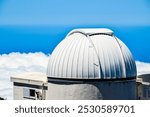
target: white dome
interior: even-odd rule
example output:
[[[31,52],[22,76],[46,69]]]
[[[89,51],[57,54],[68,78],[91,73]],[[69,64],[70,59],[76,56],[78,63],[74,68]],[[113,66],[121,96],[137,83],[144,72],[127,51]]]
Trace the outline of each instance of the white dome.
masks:
[[[53,78],[74,79],[108,79],[127,78],[135,78],[137,73],[136,71],[136,67],[135,62],[129,50],[123,42],[114,36],[112,31],[108,29],[77,29],[72,31],[71,31],[66,37],[54,50],[51,55],[48,65],[47,71],[47,75],[49,78]]]

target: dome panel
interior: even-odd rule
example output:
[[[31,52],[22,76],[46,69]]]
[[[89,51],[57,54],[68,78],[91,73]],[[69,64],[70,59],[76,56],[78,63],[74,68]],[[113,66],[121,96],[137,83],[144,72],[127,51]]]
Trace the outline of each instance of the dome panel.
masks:
[[[114,36],[112,31],[108,29],[78,29],[71,31],[67,36],[54,50],[50,58],[47,70],[47,76],[51,78],[75,79],[110,79],[127,78],[131,78],[136,77],[136,67],[135,62],[129,50],[123,42]]]

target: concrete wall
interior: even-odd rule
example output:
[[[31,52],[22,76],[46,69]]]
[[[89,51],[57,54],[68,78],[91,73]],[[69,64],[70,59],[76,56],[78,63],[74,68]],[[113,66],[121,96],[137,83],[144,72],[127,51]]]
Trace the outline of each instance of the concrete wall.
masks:
[[[98,88],[100,89],[104,99],[109,100],[133,100],[137,99],[137,95],[136,84],[135,80],[131,80],[129,81],[122,81],[110,82],[100,83],[100,85],[97,84]]]
[[[141,90],[142,94],[140,99],[143,100],[150,100],[150,85],[146,85],[142,84],[141,86]]]
[[[28,88],[26,87],[14,86],[13,92],[14,94],[13,93],[14,97],[14,100],[34,100],[34,98],[30,99],[29,98],[25,98],[23,94],[23,88]],[[31,89],[31,88],[30,87],[30,89]],[[37,90],[37,89],[36,88],[36,90]],[[36,98],[35,97],[35,99],[36,99]]]
[[[13,89],[13,96],[14,100],[24,100],[23,95],[23,87],[14,86]]]
[[[123,100],[123,99],[128,100],[132,100],[136,99],[136,84],[135,80],[130,80],[126,81],[108,81],[92,82],[76,83],[64,83],[64,81],[61,85],[61,83],[55,83],[49,82],[48,85],[48,92],[46,98],[46,99],[53,100],[53,99],[60,100],[60,99],[67,100],[65,99],[74,100],[97,100],[101,99],[110,100],[116,99]]]
[[[48,86],[48,90],[49,88],[48,92],[47,97],[46,99],[51,100],[51,99],[56,100],[54,99],[58,100],[60,99],[61,101],[61,99],[65,100],[69,99],[67,100],[85,100],[83,99],[91,100],[102,99],[102,96],[100,90],[95,86],[91,84],[72,84],[68,85],[62,84],[64,85],[49,83]]]
[[[138,81],[140,81],[137,86],[138,90],[138,96],[139,98],[137,99],[146,100],[150,100],[150,74],[142,74],[138,76],[138,79],[141,79]]]
[[[32,100],[37,99],[36,95],[35,98],[30,98],[24,97],[23,92],[24,87],[25,88],[34,89],[37,91],[41,91],[40,92],[44,93],[43,96],[44,100],[47,92],[47,90],[45,90],[42,92],[42,89],[38,89],[26,87],[16,86],[14,86],[13,91],[13,99],[16,100]]]

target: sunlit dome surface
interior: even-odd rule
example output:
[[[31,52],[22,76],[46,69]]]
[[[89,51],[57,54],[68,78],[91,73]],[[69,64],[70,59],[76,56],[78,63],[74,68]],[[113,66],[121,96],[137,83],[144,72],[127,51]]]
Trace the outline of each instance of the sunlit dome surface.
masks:
[[[97,29],[76,29],[72,31],[68,34],[64,40],[62,40],[54,50],[51,55],[48,65],[47,72],[47,76],[50,78],[74,79],[110,79],[129,78],[135,78],[137,73],[136,68],[135,62],[132,56],[132,55],[126,45],[120,40],[116,37],[114,36],[113,31],[112,31],[108,29],[103,29],[99,28]]]

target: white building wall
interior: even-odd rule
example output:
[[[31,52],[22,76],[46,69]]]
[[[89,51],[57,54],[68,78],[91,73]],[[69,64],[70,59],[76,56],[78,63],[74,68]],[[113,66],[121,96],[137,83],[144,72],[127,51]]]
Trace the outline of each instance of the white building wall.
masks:
[[[50,100],[62,100],[60,99],[67,100],[86,100],[84,99],[91,100],[102,99],[102,97],[101,93],[97,87],[91,84],[73,84],[69,85],[61,84],[58,85],[58,84],[49,83],[49,87],[48,85],[49,91],[47,95],[47,99]]]
[[[14,98],[13,96],[14,100],[24,100],[23,95],[23,87],[14,86],[13,90],[13,94]]]
[[[45,99],[46,99],[47,90],[43,89],[45,90],[39,89],[38,89],[30,87],[26,87],[18,86],[14,86],[13,91],[13,99],[16,100],[37,100],[38,98],[37,99],[37,94],[35,93],[35,97],[30,97],[32,96],[26,97],[25,97],[24,93],[24,89],[31,89],[35,90],[35,92],[41,92],[43,101]]]
[[[78,84],[72,83],[69,84],[69,83],[58,84],[54,83],[48,83],[48,89],[47,99],[51,100],[55,99],[62,100],[60,99],[67,100],[65,99],[74,100],[91,100],[108,99],[119,99],[124,100],[122,99],[128,100],[132,100],[136,99],[136,84],[135,80],[130,80],[128,81],[110,81],[94,82]]]

